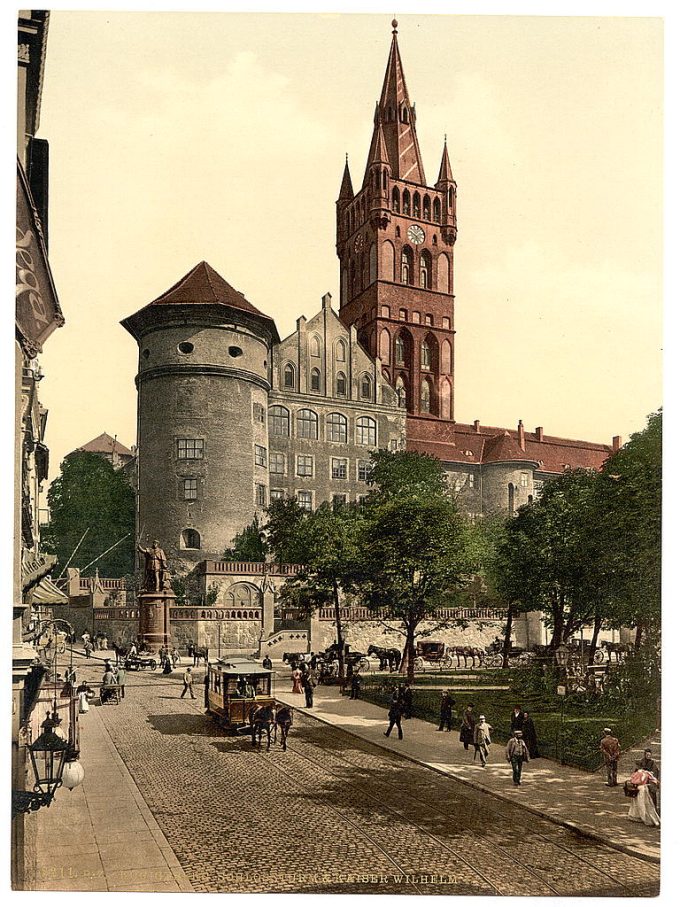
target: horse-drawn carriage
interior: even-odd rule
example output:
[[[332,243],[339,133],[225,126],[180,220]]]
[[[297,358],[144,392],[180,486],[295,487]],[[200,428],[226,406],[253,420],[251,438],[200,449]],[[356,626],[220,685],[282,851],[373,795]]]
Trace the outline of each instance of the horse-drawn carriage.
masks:
[[[154,672],[158,665],[153,653],[149,652],[140,652],[137,654],[129,654],[125,657],[124,666],[127,671],[139,671],[148,668]]]
[[[453,658],[448,651],[445,643],[436,641],[418,641],[416,644],[416,656],[414,662],[414,671],[424,671],[426,664],[434,665],[440,670],[449,669],[453,667]]]
[[[501,668],[503,665],[503,650],[504,642],[501,638],[497,638],[496,640],[486,647],[483,662],[484,666],[490,668]],[[528,665],[536,653],[528,651],[520,647],[510,645],[508,652],[508,665],[512,667]]]

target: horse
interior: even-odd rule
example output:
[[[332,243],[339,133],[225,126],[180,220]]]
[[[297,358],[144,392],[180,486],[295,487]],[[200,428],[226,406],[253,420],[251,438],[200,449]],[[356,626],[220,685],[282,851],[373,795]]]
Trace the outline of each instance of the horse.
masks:
[[[390,672],[398,670],[401,660],[401,652],[395,648],[386,648],[373,645],[369,645],[367,654],[376,656],[380,661],[380,671],[388,669]]]
[[[261,750],[262,744],[262,737],[266,732],[267,738],[267,751],[270,750],[272,739],[272,730],[275,726],[275,711],[273,706],[269,705],[262,705],[251,710],[249,716],[252,747],[258,746]]]
[[[194,647],[193,662],[194,666],[198,666],[202,660],[207,666],[208,662],[208,647]]]
[[[460,667],[461,656],[463,658],[464,668],[468,667],[467,659],[471,657],[473,669],[475,666],[475,660],[477,659],[480,667],[482,665],[484,656],[487,654],[485,650],[478,647],[467,645],[450,646],[448,652],[456,657],[457,661],[457,667]]]
[[[274,742],[276,744],[277,734],[280,729],[281,737],[282,748],[284,752],[287,750],[287,738],[293,722],[293,708],[286,706],[279,706],[276,711],[274,730]]]

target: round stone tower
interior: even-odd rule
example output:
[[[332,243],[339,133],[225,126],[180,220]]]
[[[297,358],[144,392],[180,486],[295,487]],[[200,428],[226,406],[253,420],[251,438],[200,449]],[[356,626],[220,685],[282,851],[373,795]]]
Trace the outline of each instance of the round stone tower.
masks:
[[[188,567],[201,560],[219,558],[237,534],[267,505],[269,498],[267,400],[270,387],[271,346],[279,340],[274,320],[262,314],[205,262],[200,263],[168,291],[121,322],[139,344],[137,453],[138,463],[137,535],[144,547],[157,538],[171,563]]]

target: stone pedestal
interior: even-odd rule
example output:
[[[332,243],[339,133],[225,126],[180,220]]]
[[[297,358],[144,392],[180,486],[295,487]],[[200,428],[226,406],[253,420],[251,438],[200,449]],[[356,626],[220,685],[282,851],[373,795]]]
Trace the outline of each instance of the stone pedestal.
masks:
[[[174,605],[176,597],[172,591],[154,592],[141,592],[138,597],[139,617],[139,630],[140,642],[144,648],[155,651],[162,646],[170,646],[171,642],[170,625],[170,606]]]

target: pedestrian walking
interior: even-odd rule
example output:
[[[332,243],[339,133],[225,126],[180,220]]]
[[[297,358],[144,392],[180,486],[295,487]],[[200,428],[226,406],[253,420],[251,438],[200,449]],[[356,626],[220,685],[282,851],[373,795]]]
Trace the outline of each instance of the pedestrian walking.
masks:
[[[358,700],[359,698],[360,687],[362,678],[358,670],[352,674],[351,678],[350,695],[350,699]]]
[[[172,660],[166,652],[165,660],[163,666],[163,674],[166,675],[172,674],[173,666]]]
[[[177,647],[175,646],[172,651],[171,657],[172,657],[173,666],[175,666],[181,662],[181,656],[179,651]]]
[[[642,769],[637,769],[624,784],[624,791],[631,799],[631,804],[627,817],[633,821],[639,821],[648,826],[660,827],[660,820],[651,793],[652,789],[658,787],[658,779],[649,772]]]
[[[126,671],[123,665],[121,665],[117,668],[116,675],[116,682],[120,689],[120,694],[121,698],[125,698]]]
[[[265,656],[262,663],[263,667],[267,670],[272,670],[272,663],[271,658],[267,655],[265,655]]]
[[[522,730],[523,723],[524,719],[523,713],[519,705],[516,705],[513,710],[510,719],[510,729],[512,734],[517,730]]]
[[[600,743],[600,749],[603,756],[607,773],[607,779],[606,784],[611,787],[618,786],[617,776],[618,762],[621,752],[620,745],[618,739],[613,736],[611,728],[604,728],[604,735]]]
[[[94,698],[95,693],[85,680],[78,687],[76,691],[78,697],[79,707],[79,714],[86,714],[89,710],[89,702]]]
[[[395,724],[398,732],[398,739],[403,740],[403,732],[401,722],[403,711],[403,702],[398,690],[392,695],[388,712],[389,725],[387,730],[384,735],[389,738]]]
[[[464,711],[460,728],[460,735],[459,740],[463,743],[465,750],[468,750],[470,745],[474,745],[474,735],[475,727],[474,708],[473,704],[468,704]]]
[[[204,706],[207,711],[209,708],[209,685],[210,681],[208,671],[204,676],[203,682],[204,686]]]
[[[196,698],[193,691],[193,676],[191,672],[191,667],[187,667],[186,671],[183,676],[183,681],[184,687],[182,692],[179,697],[183,699],[187,692],[189,692],[191,698],[194,699]]]
[[[301,683],[302,679],[302,673],[299,667],[295,667],[295,668],[292,672],[291,677],[293,685],[292,688],[292,694],[300,694],[303,692]]]
[[[491,741],[491,735],[493,728],[487,723],[484,715],[480,715],[477,723],[474,729],[474,749],[473,762],[476,758],[478,752],[479,754],[482,767],[486,766],[488,758],[489,748]]]
[[[657,783],[649,786],[649,792],[653,801],[654,806],[660,813],[660,808],[658,802],[657,794],[660,784],[660,770],[658,765],[652,757],[652,749],[646,748],[642,760],[637,760],[635,764],[637,768],[649,773],[656,779]]]
[[[523,738],[523,732],[520,730],[515,730],[513,735],[509,740],[506,747],[506,759],[512,765],[513,784],[518,787],[521,783],[521,779],[522,769],[524,762],[529,760],[529,752],[526,744]]]
[[[193,661],[195,648],[194,645],[193,641],[189,640],[187,644],[187,653],[189,658]]]
[[[437,730],[450,732],[452,728],[452,720],[453,708],[455,701],[446,690],[441,693],[440,710],[440,723]]]
[[[401,694],[403,713],[404,720],[411,718],[413,713],[413,694],[410,683],[406,682],[401,689]]]
[[[310,671],[305,671],[302,680],[302,685],[305,696],[305,707],[309,708],[313,707],[313,701],[314,687],[317,685],[313,673]]]
[[[522,735],[527,747],[531,759],[541,758],[538,750],[537,739],[537,735],[534,723],[526,709],[523,713]]]

